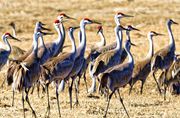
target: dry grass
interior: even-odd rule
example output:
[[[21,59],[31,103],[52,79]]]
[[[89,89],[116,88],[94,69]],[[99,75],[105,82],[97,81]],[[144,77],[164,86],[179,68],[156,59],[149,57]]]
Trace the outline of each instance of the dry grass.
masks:
[[[66,28],[70,26],[78,25],[81,18],[86,17],[97,20],[103,23],[104,31],[108,44],[114,40],[114,27],[115,25],[113,17],[116,12],[119,11],[136,16],[135,17],[121,20],[123,25],[132,24],[141,30],[141,32],[136,32],[132,33],[132,41],[136,43],[138,47],[132,49],[135,60],[144,58],[148,50],[148,42],[146,37],[147,33],[151,30],[166,34],[166,36],[154,38],[155,46],[155,51],[168,44],[168,36],[165,21],[169,18],[173,18],[175,21],[180,23],[180,4],[179,0],[133,0],[131,3],[126,0],[70,0],[68,1],[58,0],[0,0],[0,26],[4,26],[4,29],[0,29],[0,35],[7,31],[11,32],[9,27],[6,25],[13,20],[17,24],[18,36],[22,39],[27,38],[32,39],[33,28],[36,21],[41,21],[47,24],[53,30],[53,22],[56,18],[56,17],[60,12],[64,12],[78,19],[77,21],[70,21],[65,23]],[[150,76],[145,84],[143,96],[139,94],[139,83],[134,87],[132,96],[127,95],[129,87],[121,89],[125,105],[126,105],[131,117],[141,117],[172,118],[180,117],[180,107],[179,96],[173,96],[169,95],[167,100],[163,102],[163,97],[159,95],[151,75]],[[80,101],[80,107],[70,110],[68,92],[60,93],[61,109],[62,117],[102,117],[106,103],[104,98],[100,96],[96,98],[88,98],[85,89],[84,83],[82,82],[79,99]],[[18,118],[23,116],[22,111],[21,94],[16,94],[15,99],[15,106],[10,108],[12,96],[10,87],[7,87],[0,91],[0,117],[16,117]],[[44,117],[44,112],[46,108],[46,97],[38,98],[35,91],[34,95],[30,95],[30,99],[32,102],[33,106],[37,112],[38,117]],[[118,99],[113,97],[108,113],[108,117],[126,117],[126,116]],[[95,32],[95,25],[87,26],[87,43],[93,44],[95,42],[99,39]],[[55,95],[55,90],[51,88],[51,117],[58,117]],[[180,40],[178,26],[174,26],[172,27],[176,43],[177,52],[180,52]],[[13,42],[13,45],[17,45],[26,50],[30,47],[32,40],[28,40],[20,43],[18,42]],[[45,41],[50,41],[56,38],[57,34],[52,37],[45,37]],[[28,117],[32,116],[27,104],[26,106],[29,109],[26,113]],[[90,87],[91,80],[88,77],[88,82]],[[66,44],[69,44],[69,40],[66,40]]]

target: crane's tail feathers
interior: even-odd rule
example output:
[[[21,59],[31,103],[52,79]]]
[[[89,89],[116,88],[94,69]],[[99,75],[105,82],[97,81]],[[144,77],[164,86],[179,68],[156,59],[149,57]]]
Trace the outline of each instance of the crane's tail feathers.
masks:
[[[26,71],[30,71],[29,70],[24,63],[20,63],[21,67]]]
[[[49,70],[49,69],[44,66],[41,66],[40,80],[40,82],[43,86],[44,85],[48,83],[50,83],[50,79],[52,75],[51,74]]]
[[[23,68],[19,68],[15,70],[13,76],[13,80],[14,78],[13,83],[13,87],[14,89],[18,89],[19,91],[22,90],[24,83],[25,72]]]

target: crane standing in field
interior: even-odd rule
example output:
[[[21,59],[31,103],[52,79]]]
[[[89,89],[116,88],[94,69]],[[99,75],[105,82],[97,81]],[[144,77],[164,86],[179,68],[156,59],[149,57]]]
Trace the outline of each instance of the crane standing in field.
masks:
[[[7,75],[7,79],[6,77],[8,85],[11,85],[13,82],[13,75],[15,71],[15,69],[16,69],[18,64],[19,64],[27,58],[31,53],[33,49],[32,47],[30,50],[29,50],[23,55],[15,60],[11,60],[9,66],[8,65]],[[41,25],[45,25],[43,23],[39,22],[37,22],[34,30],[34,34],[35,34],[41,30],[44,29],[48,30]],[[14,89],[13,92],[13,96],[12,107],[14,104]],[[44,33],[42,34],[46,34],[48,33]],[[41,36],[41,40],[43,40],[42,38]],[[34,47],[34,45],[31,46]],[[4,79],[4,81],[3,84],[5,81]],[[42,42],[44,41],[40,41]]]
[[[120,64],[117,65],[112,67],[113,68],[110,68],[104,72],[98,75],[98,76],[100,80],[100,85],[101,87],[99,88],[103,89],[106,88],[111,90],[112,91],[110,95],[109,96],[108,102],[105,112],[104,117],[106,117],[109,106],[110,101],[112,96],[117,89],[119,96],[121,104],[122,102],[123,107],[126,112],[126,113],[129,118],[129,115],[125,107],[122,99],[120,95],[119,88],[122,87],[123,87],[128,84],[129,81],[132,75],[134,66],[134,60],[130,51],[130,45],[135,45],[133,44],[132,44],[130,40],[126,40],[125,45],[125,47],[124,45],[126,51],[128,55],[128,62],[127,62]]]
[[[137,61],[135,64],[135,68],[134,66],[132,77],[130,81],[129,82],[130,87],[129,94],[130,94],[134,84],[139,80],[141,81],[141,87],[140,91],[141,95],[143,91],[143,86],[146,80],[146,79],[151,71],[151,60],[154,54],[154,49],[153,38],[152,40],[153,36],[163,35],[158,33],[157,33],[153,31],[152,31],[148,33],[149,46],[149,50],[147,56],[141,61]]]
[[[177,57],[180,55],[175,55],[174,60],[170,67],[169,68],[166,73],[164,72],[163,71],[159,78],[159,82],[161,86],[162,84],[164,87],[164,99],[166,99],[166,92],[168,87],[171,91],[171,92],[175,92],[177,95],[180,91],[179,91],[180,89],[178,89],[179,87],[177,88],[173,86],[178,86],[178,85],[180,81],[180,58]]]
[[[153,74],[153,77],[156,83],[160,94],[161,94],[161,90],[155,76],[156,71],[159,69],[163,70],[166,74],[168,68],[169,68],[173,61],[175,54],[175,43],[171,28],[171,25],[174,24],[179,24],[170,19],[168,19],[167,24],[166,23],[167,27],[169,36],[169,45],[168,45],[165,47],[156,52],[152,58],[151,63],[151,70]]]
[[[73,54],[70,53],[59,56],[55,58],[51,61],[44,64],[42,69],[43,71],[41,75],[42,75],[42,80],[45,81],[46,87],[48,91],[47,85],[54,81],[56,82],[56,95],[58,108],[59,114],[59,116],[61,116],[60,114],[59,99],[59,95],[58,91],[59,83],[58,85],[59,81],[60,81],[64,79],[70,79],[68,78],[67,78],[71,71],[74,66],[75,62],[76,59],[80,52],[80,54],[84,54],[86,45],[86,37],[85,28],[86,24],[89,24],[96,23],[96,22],[86,18],[85,18],[81,20],[80,24],[80,28],[82,35],[82,44],[81,42],[80,47],[82,47],[78,49],[77,48],[77,53],[74,52]],[[81,48],[82,49],[82,51],[78,52]],[[49,106],[48,110],[50,108]],[[48,111],[49,113],[49,110]]]
[[[55,77],[55,76],[58,78],[62,78],[60,79],[64,78],[68,75],[72,68],[74,64],[76,52],[76,47],[74,39],[73,32],[73,31],[78,28],[73,27],[75,28],[70,27],[69,30],[69,34],[72,45],[72,51],[69,53],[62,54],[62,55],[57,57],[50,61],[46,63],[42,66],[41,78],[40,82],[42,82],[40,83],[46,86],[46,90],[47,94],[48,102],[47,112],[46,113],[49,118],[50,111],[49,94],[48,88],[50,83],[55,79]],[[59,116],[61,116],[60,113],[59,101],[58,96],[58,84],[56,84],[56,94],[58,106]],[[58,81],[57,79],[56,81]]]
[[[114,49],[110,51],[105,52],[99,55],[94,61],[93,65],[90,69],[90,76],[92,79],[92,83],[91,88],[87,91],[90,93],[92,93],[96,91],[96,79],[99,73],[103,72],[104,71],[110,67],[112,67],[112,66],[121,62],[120,59],[122,53],[121,49],[122,51],[122,32],[121,30],[123,29],[120,25],[121,29],[120,32],[119,32],[115,30],[117,36],[116,37],[116,45]],[[120,12],[116,14],[114,18],[116,25],[116,27],[119,27],[120,23],[120,19],[122,18],[129,17],[133,17],[129,15],[126,15],[122,13],[121,14]],[[111,53],[113,52],[118,52],[116,53]],[[119,57],[120,58],[115,58],[115,57]],[[121,39],[118,39],[119,38]]]
[[[30,103],[28,95],[30,88],[36,83],[39,78],[40,67],[40,63],[38,57],[38,38],[41,37],[43,36],[41,35],[46,35],[46,33],[44,34],[43,32],[39,31],[36,32],[38,33],[34,33],[33,38],[33,49],[29,56],[26,57],[23,61],[16,65],[16,67],[14,71],[13,78],[13,83],[12,85],[13,91],[17,90],[22,92],[22,98],[23,108],[24,118],[25,118],[25,116],[24,101],[27,100],[26,101],[31,109],[32,113],[33,113],[34,117],[37,117],[35,112]],[[26,95],[26,99],[25,99],[24,98],[24,91]]]
[[[4,42],[6,47],[8,48],[6,49],[0,48],[0,69],[6,64],[9,56],[11,52],[11,47],[8,41],[8,39],[13,39],[19,41],[20,41],[20,40],[14,37],[9,33],[6,33],[2,35],[3,42]]]

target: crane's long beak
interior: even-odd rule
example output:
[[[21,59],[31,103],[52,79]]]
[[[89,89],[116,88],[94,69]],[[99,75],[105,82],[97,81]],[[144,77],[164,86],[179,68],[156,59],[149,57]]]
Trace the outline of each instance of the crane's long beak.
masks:
[[[139,29],[132,27],[133,30],[140,31]]]
[[[157,33],[156,34],[156,35],[163,36],[165,36],[165,34]]]
[[[121,25],[118,26],[123,30],[129,30],[125,28]]]
[[[174,24],[178,25],[178,23],[173,21]]]
[[[41,29],[44,30],[51,31],[51,29],[47,28],[41,26]]]
[[[135,16],[125,14],[122,16],[127,17],[133,17]]]
[[[22,41],[16,38],[11,35],[10,34],[10,38],[11,38],[17,41],[21,42]]]
[[[81,28],[78,26],[76,27],[73,28],[76,29]]]
[[[102,23],[92,20],[91,21],[91,22],[96,24],[100,24]]]
[[[132,46],[138,47],[137,46],[137,45],[131,42],[130,42]]]
[[[49,32],[45,32],[39,31],[44,35],[53,35],[54,33]]]
[[[64,16],[68,19],[76,20],[76,19],[67,15]]]

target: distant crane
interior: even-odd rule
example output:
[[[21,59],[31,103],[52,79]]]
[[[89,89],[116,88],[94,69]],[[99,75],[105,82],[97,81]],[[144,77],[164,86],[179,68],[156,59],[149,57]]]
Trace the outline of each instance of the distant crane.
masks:
[[[61,116],[60,111],[59,101],[58,94],[58,79],[63,79],[68,76],[72,69],[74,64],[75,58],[77,52],[76,51],[76,47],[74,39],[73,32],[73,31],[78,28],[74,27],[75,28],[70,27],[69,30],[69,34],[68,32],[72,45],[72,51],[68,53],[63,54],[60,56],[54,58],[50,61],[49,61],[42,66],[41,79],[40,81],[42,85],[45,85],[46,91],[47,92],[48,104],[46,115],[49,117],[50,111],[49,94],[48,88],[51,81],[55,81],[56,83],[56,95],[58,107],[59,117]]]
[[[58,89],[59,85],[59,81],[63,80],[64,79],[70,79],[68,78],[67,78],[75,64],[75,60],[79,59],[78,58],[78,55],[81,54],[81,55],[84,54],[86,45],[86,37],[85,28],[86,24],[89,24],[96,23],[96,22],[86,18],[85,18],[81,20],[80,24],[80,28],[82,35],[82,42],[77,50],[77,53],[74,52],[73,54],[69,53],[64,55],[58,56],[59,57],[53,59],[53,60],[48,62],[43,65],[44,68],[42,74],[42,80],[45,81],[46,81],[46,87],[51,81],[55,81],[56,83],[56,94],[57,102],[58,106],[59,116],[61,116],[60,113],[59,100],[58,95],[59,97]],[[73,80],[72,82],[71,86],[73,84]],[[78,51],[79,51],[81,52],[78,53]],[[49,106],[48,110],[50,108]],[[46,88],[48,89],[47,86]]]
[[[152,31],[148,33],[149,47],[149,51],[147,55],[143,60],[135,62],[135,68],[134,66],[132,77],[130,81],[129,82],[130,87],[129,94],[130,94],[134,84],[139,80],[141,81],[141,89],[140,93],[142,94],[143,90],[143,86],[146,80],[146,79],[151,71],[151,60],[154,54],[154,49],[153,38],[152,40],[153,36],[163,35],[158,33],[157,33],[153,31]]]
[[[175,43],[171,28],[171,25],[174,24],[179,24],[170,19],[168,19],[167,24],[166,23],[167,27],[169,36],[169,45],[163,48],[156,52],[152,58],[151,63],[151,70],[153,74],[153,77],[156,83],[160,94],[161,94],[161,90],[155,76],[156,71],[159,69],[163,70],[166,74],[168,68],[169,68],[173,61],[175,54]]]
[[[13,78],[13,85],[12,83],[13,92],[14,93],[15,90],[22,91],[22,100],[23,108],[24,118],[25,118],[25,114],[24,101],[27,100],[26,101],[31,109],[32,113],[35,116],[33,117],[37,117],[35,112],[30,103],[28,95],[30,88],[36,83],[39,78],[40,69],[40,65],[38,57],[38,38],[41,37],[43,36],[41,35],[47,35],[42,32],[36,32],[38,33],[34,33],[33,40],[33,49],[29,56],[26,57],[23,61],[16,65],[16,67],[14,71]],[[24,97],[24,91],[26,95],[26,99],[25,100]],[[14,94],[13,94],[13,98],[14,98]]]
[[[0,69],[6,64],[9,56],[11,52],[11,47],[8,41],[8,39],[13,39],[17,41],[21,41],[20,40],[14,37],[9,33],[6,33],[2,35],[2,39],[5,44],[5,47],[6,45],[7,49],[0,48]]]
[[[105,112],[104,117],[106,117],[109,106],[110,101],[112,96],[117,89],[119,96],[121,104],[122,102],[123,107],[126,112],[126,113],[129,118],[129,115],[125,107],[122,99],[120,95],[119,88],[122,87],[123,87],[128,84],[128,83],[131,78],[133,72],[134,64],[134,60],[132,55],[130,51],[130,45],[132,45],[131,41],[130,40],[126,40],[125,45],[125,47],[124,45],[126,51],[128,55],[128,62],[125,62],[121,64],[119,64],[110,68],[104,72],[98,75],[98,76],[100,80],[100,89],[107,88],[111,90],[112,91],[110,95],[109,96],[108,102]]]
[[[111,67],[121,62],[120,58],[122,53],[122,33],[123,27],[120,26],[120,32],[115,30],[116,37],[116,41],[117,45],[116,46],[113,50],[105,52],[102,54],[101,54],[95,59],[92,69],[89,69],[93,71],[90,74],[91,79],[92,77],[92,83],[91,88],[87,91],[90,93],[92,93],[96,91],[96,79],[99,73],[103,72],[104,71],[110,67]],[[118,12],[120,13],[117,13],[114,17],[114,19],[116,24],[116,28],[117,30],[120,24],[120,19],[126,17],[133,17],[129,15],[125,15],[125,14]]]

